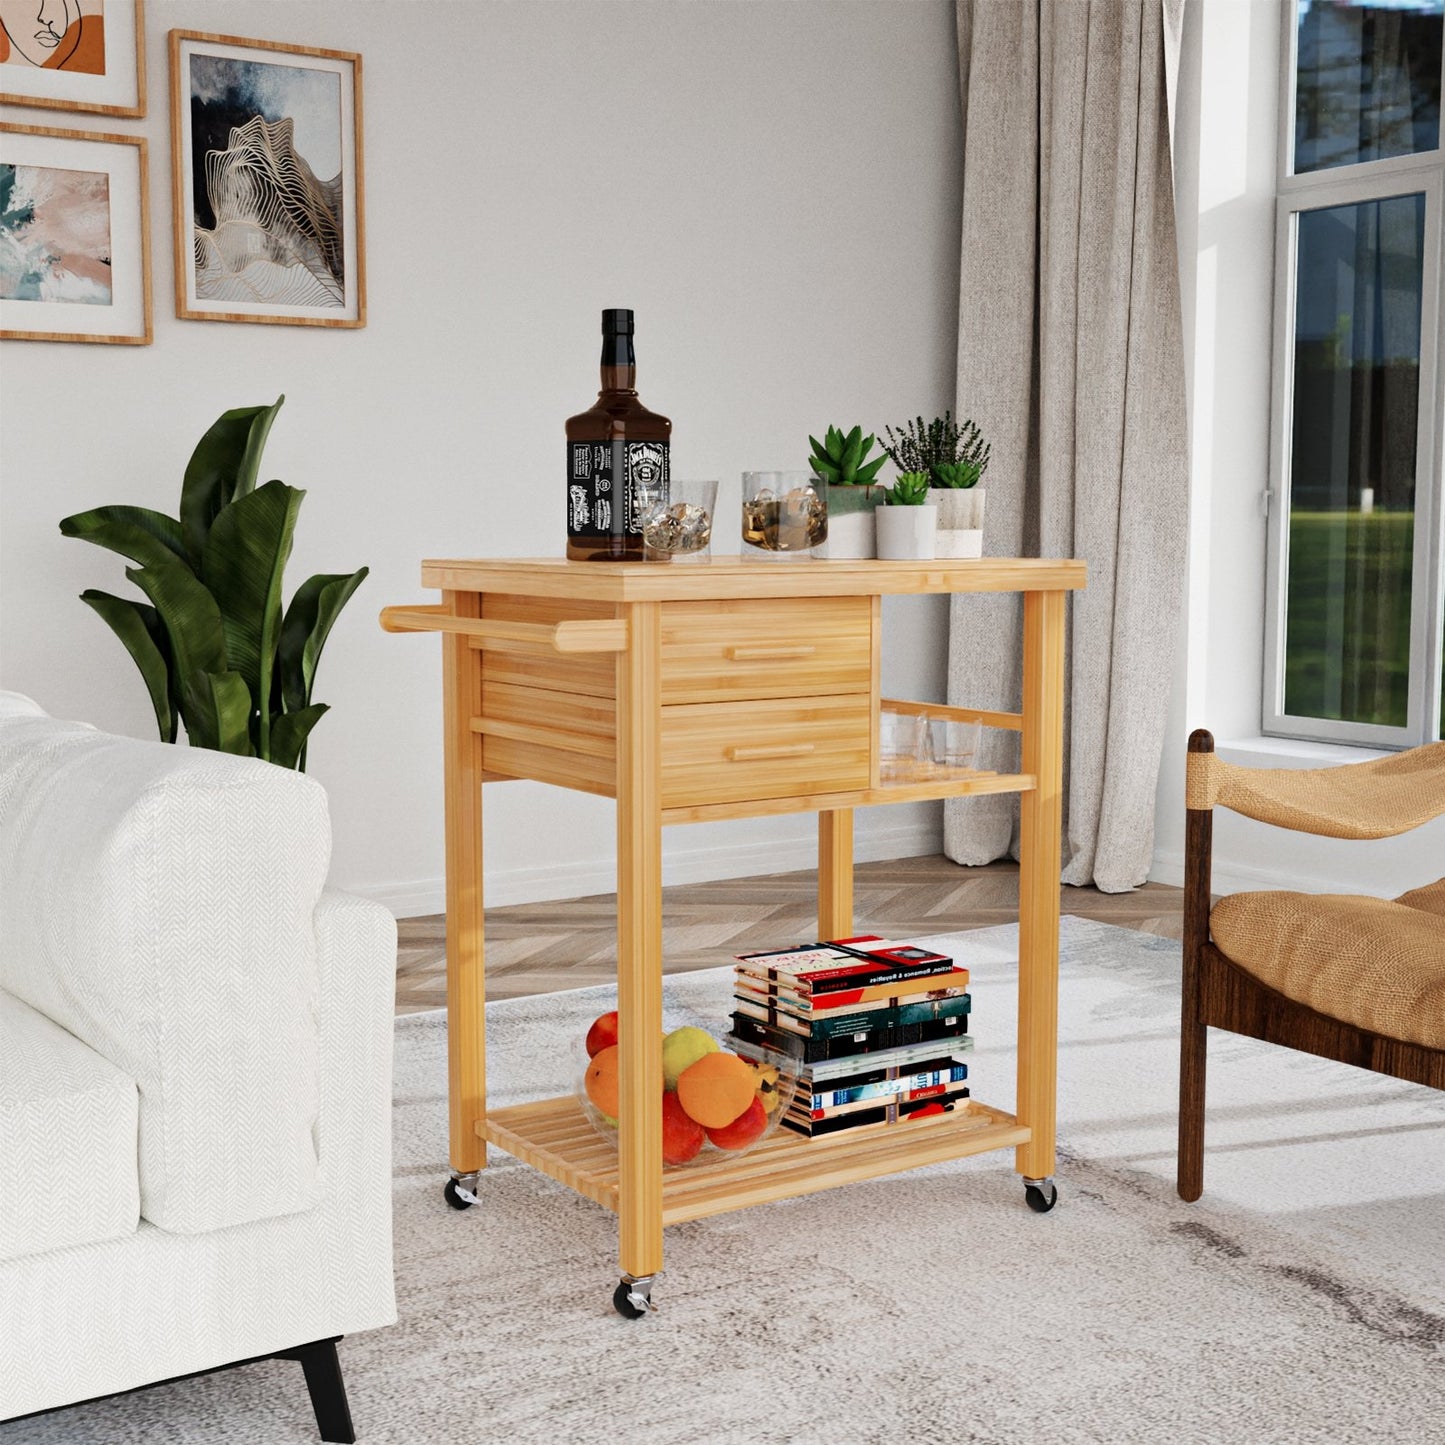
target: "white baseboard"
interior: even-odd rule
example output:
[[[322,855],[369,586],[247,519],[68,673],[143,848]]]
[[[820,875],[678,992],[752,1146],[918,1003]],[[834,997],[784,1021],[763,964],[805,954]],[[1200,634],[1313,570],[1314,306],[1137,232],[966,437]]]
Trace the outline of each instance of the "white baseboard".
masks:
[[[1284,869],[1269,869],[1230,863],[1215,856],[1211,869],[1211,892],[1217,895],[1246,891],[1273,890],[1277,889],[1321,893],[1332,892],[1362,894],[1370,896],[1393,897],[1401,890],[1399,886],[1375,886],[1356,877],[1333,877]],[[1148,880],[1179,887],[1184,885],[1184,857],[1182,853],[1156,852]]]
[[[702,882],[815,868],[818,860],[815,833],[766,843],[687,849],[664,847],[663,877],[665,885]],[[585,897],[614,892],[616,884],[615,862],[609,858],[590,862],[487,870],[484,881],[487,907]],[[927,820],[891,828],[858,829],[855,841],[855,860],[861,862],[930,855],[942,852],[942,822]],[[438,878],[357,888],[349,885],[347,891],[381,902],[399,918],[441,914],[445,909],[444,879]]]

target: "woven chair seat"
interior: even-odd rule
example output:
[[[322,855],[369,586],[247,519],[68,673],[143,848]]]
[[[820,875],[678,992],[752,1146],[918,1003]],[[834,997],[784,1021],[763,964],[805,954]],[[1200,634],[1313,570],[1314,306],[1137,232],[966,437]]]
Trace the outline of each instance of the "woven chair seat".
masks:
[[[1445,1049],[1445,883],[1445,879],[1392,901],[1353,895],[1319,895],[1282,891],[1238,893],[1222,899],[1210,912],[1210,933],[1215,944],[1230,960],[1269,987],[1316,1012],[1382,1036],[1435,1049]]]

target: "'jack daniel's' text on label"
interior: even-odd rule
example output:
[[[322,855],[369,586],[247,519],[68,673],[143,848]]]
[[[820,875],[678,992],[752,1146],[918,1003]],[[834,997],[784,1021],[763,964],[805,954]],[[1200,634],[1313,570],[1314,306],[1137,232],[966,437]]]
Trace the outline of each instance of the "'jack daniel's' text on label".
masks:
[[[652,506],[669,501],[669,443],[665,441],[569,441],[568,446],[569,473],[568,492],[568,536],[605,537],[618,533],[640,537],[644,513]]]

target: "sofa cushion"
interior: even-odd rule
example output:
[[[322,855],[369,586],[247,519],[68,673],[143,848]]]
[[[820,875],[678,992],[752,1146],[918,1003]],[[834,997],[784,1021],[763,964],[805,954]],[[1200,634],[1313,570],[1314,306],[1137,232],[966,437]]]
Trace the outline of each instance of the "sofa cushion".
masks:
[[[1280,891],[1234,893],[1217,903],[1210,914],[1210,931],[1216,945],[1234,962],[1278,992],[1322,1014],[1390,1038],[1438,1049],[1445,1048],[1445,917],[1399,902],[1352,895],[1317,895]]]
[[[20,1000],[0,990],[0,1204],[0,1260],[117,1238],[135,1232],[138,1222],[137,1125],[138,1099],[135,1083],[96,1052]]]
[[[139,1164],[142,1214],[167,1231],[198,1232],[306,1209],[317,1196],[316,1120],[319,1106],[316,949],[313,920],[330,856],[325,794],[314,781],[264,762],[197,749],[121,738],[44,717],[0,715],[0,914],[6,922],[0,985],[61,1025],[134,1079],[139,1092]]]

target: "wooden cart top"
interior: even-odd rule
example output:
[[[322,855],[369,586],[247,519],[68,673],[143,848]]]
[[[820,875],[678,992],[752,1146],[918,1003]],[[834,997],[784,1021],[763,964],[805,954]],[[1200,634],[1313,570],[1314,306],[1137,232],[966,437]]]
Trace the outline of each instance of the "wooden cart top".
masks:
[[[1018,558],[921,561],[831,560],[811,559],[775,563],[723,557],[695,563],[628,563],[556,559],[441,559],[422,562],[422,586],[449,591],[508,594],[621,603],[656,601],[1076,590],[1086,586],[1086,565],[1082,560]]]

